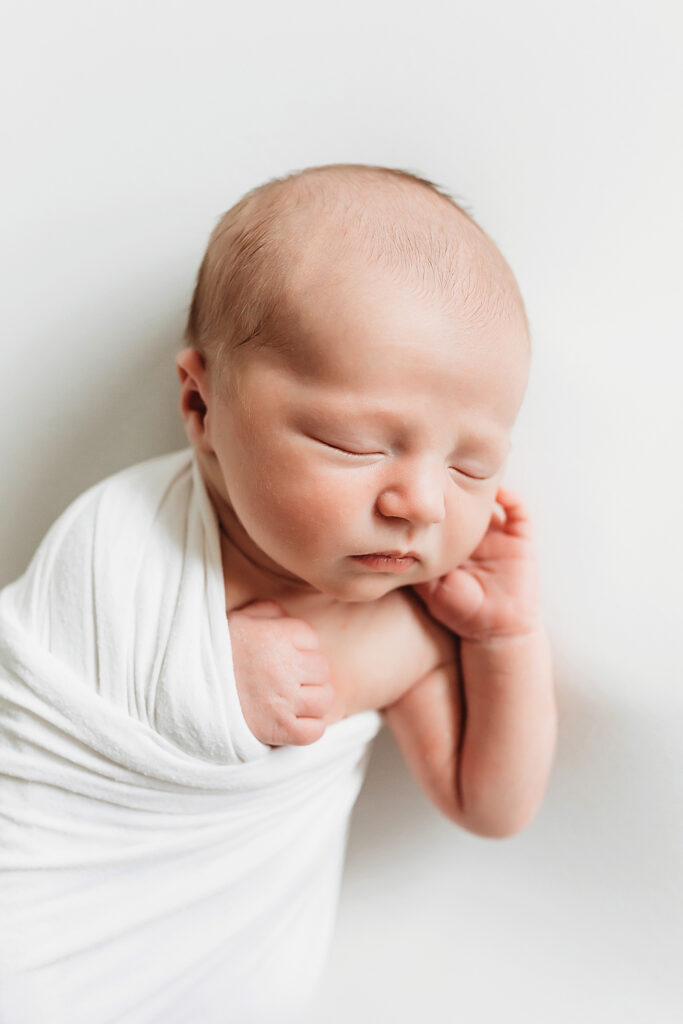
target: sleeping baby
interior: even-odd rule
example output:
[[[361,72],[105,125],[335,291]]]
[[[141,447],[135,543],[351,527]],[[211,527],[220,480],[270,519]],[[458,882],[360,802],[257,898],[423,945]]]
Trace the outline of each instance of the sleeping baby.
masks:
[[[0,593],[0,696],[4,698],[1,799],[7,888],[0,891],[5,938],[0,948],[2,1021],[259,1022],[296,1020],[318,982],[332,934],[350,814],[362,782],[372,741],[385,721],[424,793],[448,820],[482,837],[506,837],[525,827],[539,807],[551,767],[557,727],[550,653],[542,616],[529,515],[519,496],[501,486],[512,430],[526,387],[530,354],[528,324],[515,277],[494,244],[455,202],[431,183],[401,170],[342,164],[307,169],[254,189],[224,215],[213,232],[199,272],[177,368],[189,448],[130,467],[80,496],[50,530],[23,577]]]

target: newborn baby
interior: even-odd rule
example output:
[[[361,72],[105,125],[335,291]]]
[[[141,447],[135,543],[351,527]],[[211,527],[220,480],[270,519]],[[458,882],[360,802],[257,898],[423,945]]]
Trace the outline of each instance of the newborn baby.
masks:
[[[254,734],[267,744],[307,744],[319,739],[327,725],[363,709],[382,709],[411,769],[437,807],[454,822],[482,836],[509,836],[530,821],[546,785],[554,741],[555,719],[548,645],[542,625],[528,516],[520,499],[501,486],[512,427],[524,394],[529,364],[529,335],[524,306],[512,273],[493,243],[454,202],[424,181],[384,169],[341,165],[314,169],[256,189],[225,215],[214,231],[200,271],[188,321],[188,347],[177,357],[183,418],[220,522],[223,569],[238,691],[245,716]]]
[[[3,1023],[100,1024],[115,1020],[152,1024],[264,1024],[297,1021],[320,976],[333,931],[350,814],[362,783],[371,743],[385,719],[424,792],[449,820],[481,836],[504,837],[521,830],[539,807],[550,770],[556,725],[549,646],[543,626],[529,519],[521,499],[501,486],[512,427],[525,391],[529,361],[528,327],[516,280],[495,246],[464,212],[430,183],[403,172],[352,164],[306,170],[255,189],[225,215],[212,235],[194,293],[184,349],[176,358],[189,447],[122,470],[80,495],[51,526],[23,576],[0,592],[0,1018]]]

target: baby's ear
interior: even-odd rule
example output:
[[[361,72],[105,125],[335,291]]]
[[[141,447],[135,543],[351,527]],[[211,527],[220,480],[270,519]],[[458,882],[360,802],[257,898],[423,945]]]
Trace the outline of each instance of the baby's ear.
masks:
[[[201,445],[204,440],[206,414],[208,409],[209,393],[209,382],[204,357],[194,348],[185,348],[176,356],[176,367],[181,385],[180,410],[192,443]]]
[[[199,351],[191,347],[186,347],[179,352],[176,357],[176,369],[182,386],[188,376],[193,377],[198,384],[203,384],[206,378],[206,366],[204,357]]]

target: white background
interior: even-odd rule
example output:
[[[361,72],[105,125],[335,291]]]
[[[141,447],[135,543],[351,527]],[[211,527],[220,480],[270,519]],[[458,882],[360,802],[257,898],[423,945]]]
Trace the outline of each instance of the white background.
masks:
[[[683,1020],[683,841],[681,452],[682,80],[683,7],[677,2],[481,0],[465,2],[228,4],[212,0],[40,1],[6,3],[1,60],[5,153],[2,160],[2,483],[0,584],[20,574],[48,525],[80,491],[119,468],[187,444],[179,416],[174,362],[198,264],[214,222],[247,188],[294,169],[327,162],[376,163],[413,170],[445,186],[468,207],[509,258],[525,294],[533,332],[533,368],[506,481],[525,495],[534,517],[562,721],[557,762],[543,810],[525,833],[509,841],[484,840],[457,830],[428,805],[406,773],[387,733],[381,734],[355,815],[336,937],[327,973],[306,1024],[435,1021],[618,1024]]]

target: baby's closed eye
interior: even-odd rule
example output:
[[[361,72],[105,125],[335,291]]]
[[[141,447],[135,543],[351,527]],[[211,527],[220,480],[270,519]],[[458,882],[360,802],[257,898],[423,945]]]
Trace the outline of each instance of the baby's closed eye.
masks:
[[[353,442],[341,442],[339,443],[322,439],[314,436],[312,440],[325,447],[340,453],[345,456],[349,456],[358,458],[363,457],[385,455],[384,451],[379,450],[371,445],[357,444]]]
[[[484,473],[480,474],[453,466],[449,468],[459,476],[465,477],[471,480],[484,482],[490,479],[495,475],[495,471],[490,473]]]
[[[361,445],[351,442],[334,442],[318,438],[311,438],[319,444],[346,457],[356,458],[377,457],[385,455],[385,451],[376,449],[369,445]],[[454,466],[448,468],[459,477],[464,477],[470,480],[483,482],[492,478],[496,471],[488,472],[477,472]]]

